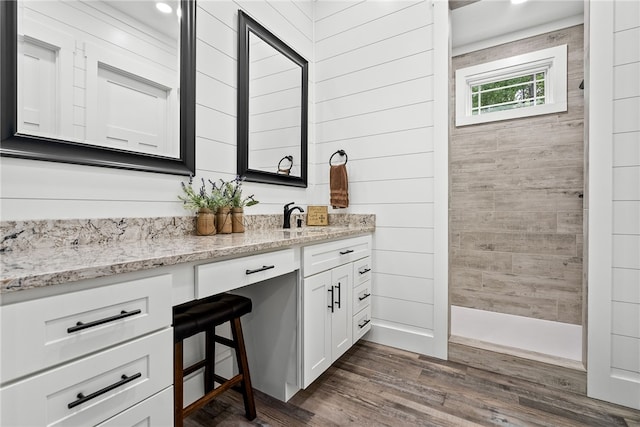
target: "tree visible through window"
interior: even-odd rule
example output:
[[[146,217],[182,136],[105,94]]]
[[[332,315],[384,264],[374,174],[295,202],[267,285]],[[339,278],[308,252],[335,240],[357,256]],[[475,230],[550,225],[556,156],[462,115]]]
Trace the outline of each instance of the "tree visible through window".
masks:
[[[522,76],[475,85],[471,86],[472,96],[472,107],[471,111],[472,115],[487,113],[544,104],[546,95],[545,88],[546,72],[539,72]]]
[[[456,126],[463,126],[567,111],[567,44],[461,68],[455,71],[455,102]]]

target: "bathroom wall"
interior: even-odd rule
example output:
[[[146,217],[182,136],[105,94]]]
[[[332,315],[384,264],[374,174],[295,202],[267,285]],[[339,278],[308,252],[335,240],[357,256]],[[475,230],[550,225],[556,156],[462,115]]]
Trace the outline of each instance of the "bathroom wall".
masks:
[[[590,7],[590,54],[587,93],[590,97],[588,120],[589,154],[589,197],[587,210],[589,243],[588,288],[588,337],[589,341],[588,364],[588,393],[593,397],[640,409],[640,3],[617,0],[609,2],[591,2]]]
[[[434,355],[434,342],[446,335],[446,261],[437,262],[446,250],[438,252],[437,227],[438,213],[434,206],[439,190],[444,191],[441,207],[446,203],[446,171],[438,177],[436,158],[446,154],[446,136],[438,138],[434,117],[438,114],[435,95],[438,64],[445,69],[442,73],[446,87],[447,52],[435,59],[435,37],[444,36],[442,46],[446,47],[447,28],[434,31],[434,8],[431,1],[355,2],[315,2],[316,116],[316,160],[313,165],[316,171],[317,192],[314,196],[318,203],[329,204],[329,159],[336,150],[344,149],[348,156],[350,205],[347,211],[357,213],[372,212],[376,214],[376,232],[374,238],[373,329],[366,339]],[[433,289],[438,265],[445,265],[444,277],[439,282],[444,298],[441,306],[434,305],[439,289]],[[439,319],[445,320],[438,330]]]
[[[452,307],[452,336],[460,331],[459,326],[476,328],[469,338],[484,339],[499,332],[482,324],[471,325],[472,319],[490,312],[554,322],[550,324],[527,322],[555,329],[564,328],[574,341],[570,352],[558,356],[581,359],[580,329],[562,325],[582,325],[582,279],[583,137],[584,93],[578,88],[583,78],[583,25],[573,27],[457,56],[452,59],[452,77],[456,69],[563,44],[568,44],[568,112],[460,127],[455,127],[453,106],[451,107],[450,168],[451,183],[449,209],[450,231],[450,300]],[[513,333],[521,336],[527,333],[526,328]],[[501,317],[503,325],[509,324],[509,317]],[[535,346],[527,350],[546,352]]]
[[[233,179],[236,172],[236,99],[237,77],[237,11],[240,7],[313,63],[313,8],[311,0],[297,0],[293,2],[271,1],[218,1],[198,0],[197,21],[196,177]],[[183,178],[175,176],[105,168],[6,158],[0,159],[0,213],[2,220],[119,217],[146,217],[184,215],[185,211],[177,198]],[[248,183],[244,186],[248,194],[254,193],[261,203],[248,209],[250,213],[280,213],[283,203],[294,201],[303,206],[310,202],[315,177],[311,174],[308,189]],[[309,138],[311,147],[314,141],[314,128],[311,120]],[[310,118],[313,118],[313,88],[310,93]],[[314,149],[309,152],[310,161],[314,162]]]

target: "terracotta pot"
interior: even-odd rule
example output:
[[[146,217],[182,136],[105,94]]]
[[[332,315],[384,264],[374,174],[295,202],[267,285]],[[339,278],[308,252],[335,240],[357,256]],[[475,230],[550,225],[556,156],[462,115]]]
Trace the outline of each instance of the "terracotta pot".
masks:
[[[196,234],[202,236],[207,236],[216,234],[215,217],[213,213],[210,209],[206,208],[201,208],[198,212],[196,218]]]
[[[244,219],[243,208],[232,208],[232,229],[233,233],[243,233],[245,230],[244,223]]]
[[[217,232],[221,234],[227,234],[232,233],[232,222],[231,207],[222,207],[218,209],[216,218],[217,224]]]

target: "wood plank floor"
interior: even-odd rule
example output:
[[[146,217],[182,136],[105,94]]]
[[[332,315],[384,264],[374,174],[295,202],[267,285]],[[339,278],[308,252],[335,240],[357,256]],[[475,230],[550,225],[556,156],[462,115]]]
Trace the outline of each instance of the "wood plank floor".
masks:
[[[299,392],[286,404],[258,392],[256,398],[258,417],[252,423],[243,418],[244,411],[240,395],[232,391],[193,414],[185,422],[185,427],[224,426],[400,426],[406,425],[435,426],[465,426],[488,425],[513,426],[625,426],[640,427],[640,412],[568,392],[549,388],[530,382],[368,342],[361,340],[308,388]]]

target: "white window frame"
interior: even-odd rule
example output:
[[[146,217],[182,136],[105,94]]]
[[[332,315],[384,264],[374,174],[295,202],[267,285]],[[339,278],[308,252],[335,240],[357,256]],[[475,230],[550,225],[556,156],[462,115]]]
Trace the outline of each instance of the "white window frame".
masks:
[[[504,120],[547,114],[567,111],[567,44],[477,65],[456,70],[455,77],[456,126],[462,126]],[[472,115],[472,87],[478,85],[542,71],[546,72],[545,87],[546,92],[544,104],[487,113]]]

